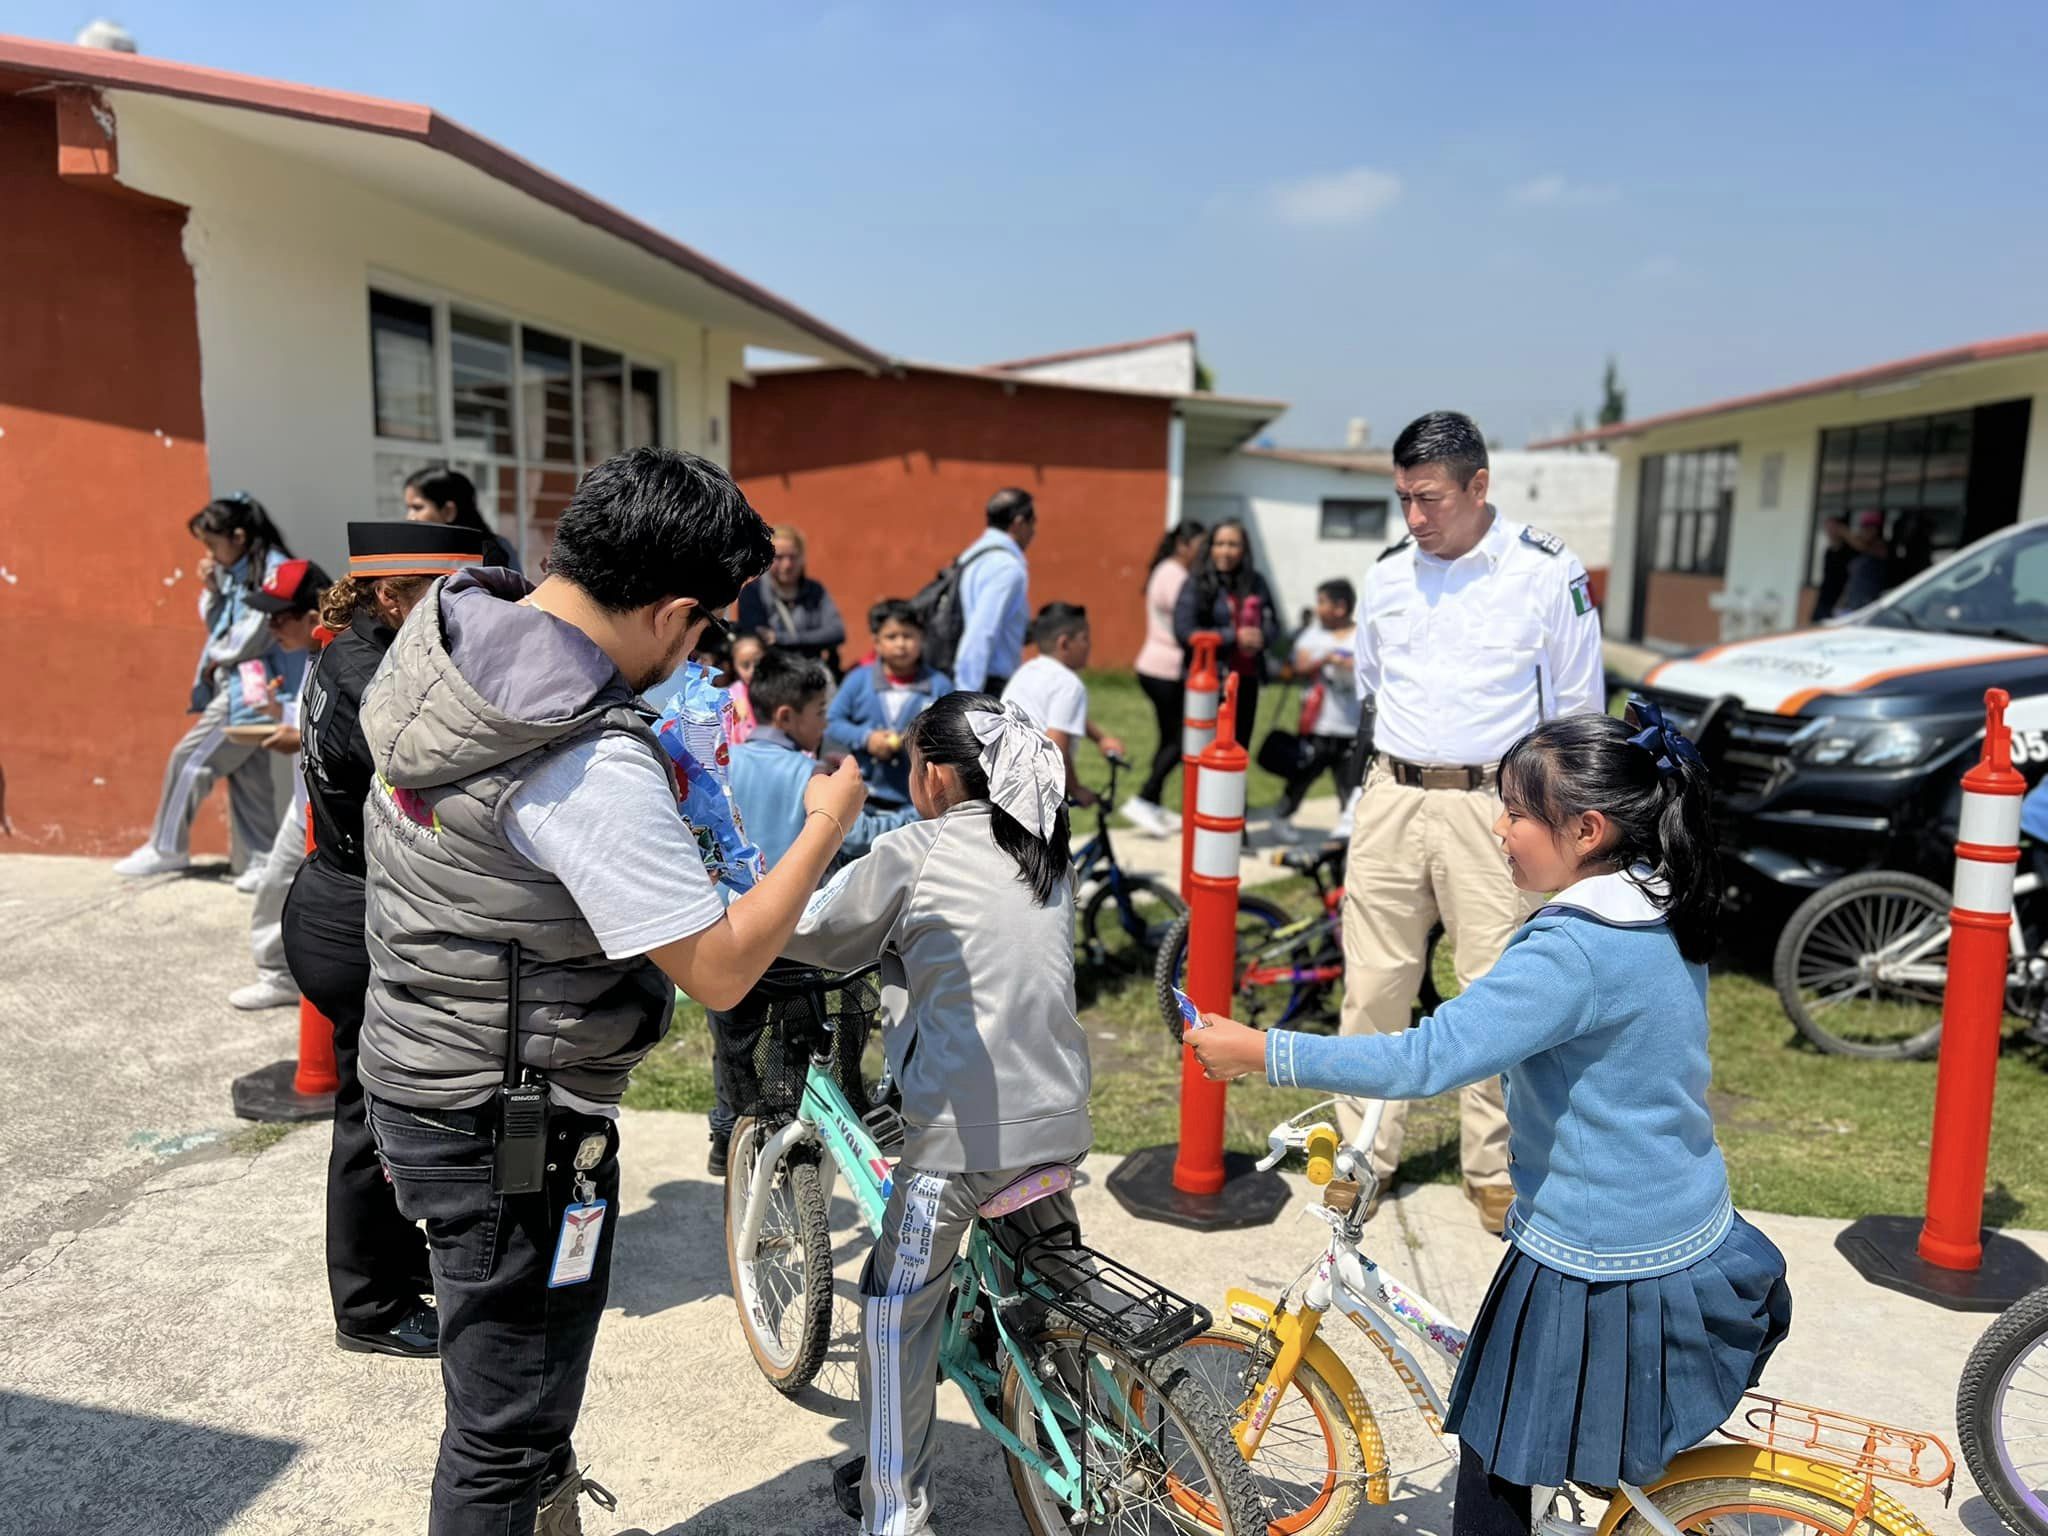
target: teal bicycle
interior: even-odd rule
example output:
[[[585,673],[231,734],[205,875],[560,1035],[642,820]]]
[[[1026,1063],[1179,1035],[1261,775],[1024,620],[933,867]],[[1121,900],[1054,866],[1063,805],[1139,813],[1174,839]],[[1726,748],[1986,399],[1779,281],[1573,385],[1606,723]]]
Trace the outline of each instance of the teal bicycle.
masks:
[[[1265,1533],[1268,1519],[1223,1407],[1179,1347],[1210,1329],[1210,1313],[1084,1245],[1071,1223],[1028,1234],[1008,1217],[1066,1184],[1070,1169],[1033,1169],[982,1207],[956,1262],[940,1369],[964,1393],[980,1426],[1002,1446],[1021,1513],[1035,1536],[1076,1536],[1080,1533]],[[734,1297],[750,1351],[769,1382],[788,1395],[809,1384],[823,1362],[831,1338],[833,1270],[828,1208],[834,1180],[843,1177],[872,1231],[879,1232],[891,1189],[891,1154],[904,1135],[889,1082],[865,1077],[862,1060],[879,1005],[873,970],[841,976],[784,966],[770,973],[729,1038],[727,1071],[741,1115],[730,1144],[725,1200],[726,1243]]]

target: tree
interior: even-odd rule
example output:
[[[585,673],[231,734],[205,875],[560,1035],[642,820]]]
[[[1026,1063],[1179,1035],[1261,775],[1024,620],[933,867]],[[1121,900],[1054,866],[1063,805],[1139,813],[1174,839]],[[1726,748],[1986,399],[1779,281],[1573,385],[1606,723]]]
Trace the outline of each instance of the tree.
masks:
[[[1611,355],[1607,360],[1602,385],[1603,399],[1598,414],[1598,423],[1602,426],[1616,425],[1627,419],[1626,392],[1620,380],[1616,361]]]
[[[1195,380],[1194,387],[1197,392],[1214,392],[1214,378],[1206,363],[1197,358],[1195,365]]]

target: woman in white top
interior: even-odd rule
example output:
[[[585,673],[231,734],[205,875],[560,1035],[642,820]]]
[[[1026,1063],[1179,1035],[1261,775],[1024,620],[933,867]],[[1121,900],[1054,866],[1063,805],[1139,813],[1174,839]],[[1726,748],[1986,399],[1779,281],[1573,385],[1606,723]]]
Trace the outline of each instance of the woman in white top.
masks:
[[[1165,533],[1154,555],[1146,583],[1146,638],[1134,664],[1140,686],[1154,708],[1159,738],[1149,773],[1141,789],[1122,807],[1125,818],[1142,831],[1159,838],[1172,834],[1178,821],[1159,804],[1167,777],[1180,763],[1184,705],[1184,653],[1174,633],[1174,610],[1192,564],[1199,556],[1206,534],[1202,523],[1186,519]]]
[[[1302,766],[1287,782],[1272,824],[1282,838],[1292,838],[1291,819],[1311,786],[1325,770],[1332,774],[1341,807],[1358,785],[1360,763],[1352,749],[1360,728],[1361,706],[1356,684],[1356,591],[1349,579],[1337,578],[1321,583],[1316,590],[1316,619],[1295,638],[1292,661],[1294,672],[1305,688],[1304,715],[1314,712],[1301,728]]]

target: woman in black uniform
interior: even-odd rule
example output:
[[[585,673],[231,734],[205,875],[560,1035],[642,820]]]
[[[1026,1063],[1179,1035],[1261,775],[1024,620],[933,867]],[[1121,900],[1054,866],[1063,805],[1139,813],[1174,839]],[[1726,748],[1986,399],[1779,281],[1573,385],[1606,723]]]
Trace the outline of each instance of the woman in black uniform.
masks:
[[[374,779],[374,764],[357,719],[361,697],[407,613],[430,592],[434,578],[482,562],[482,538],[476,531],[444,523],[351,523],[349,576],[330,587],[322,605],[322,623],[336,636],[314,660],[303,685],[301,730],[314,846],[288,894],[282,925],[287,962],[299,989],[332,1024],[339,1081],[328,1179],[326,1257],[338,1346],[359,1351],[425,1358],[438,1352],[438,1333],[424,1236],[398,1212],[370,1135],[356,1062],[370,970],[366,941],[363,803]]]

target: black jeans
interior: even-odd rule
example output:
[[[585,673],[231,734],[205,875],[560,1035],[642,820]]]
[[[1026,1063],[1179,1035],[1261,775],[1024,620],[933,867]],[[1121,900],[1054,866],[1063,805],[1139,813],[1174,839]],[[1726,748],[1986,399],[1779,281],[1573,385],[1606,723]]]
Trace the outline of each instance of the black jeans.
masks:
[[[425,1239],[415,1224],[401,1215],[366,1122],[364,1093],[356,1062],[371,970],[365,941],[364,882],[314,856],[301,866],[287,898],[282,925],[287,964],[302,993],[331,1022],[338,1079],[326,1194],[326,1266],[336,1327],[352,1334],[375,1334],[393,1327],[433,1289]]]
[[[1461,1446],[1452,1513],[1452,1536],[1529,1536],[1532,1512],[1532,1489],[1493,1476],[1473,1451]]]
[[[1167,777],[1181,765],[1183,728],[1185,723],[1185,685],[1182,679],[1164,679],[1138,674],[1139,686],[1153,708],[1158,736],[1158,743],[1148,775],[1138,793],[1140,799],[1159,805]]]
[[[503,1196],[491,1193],[496,1109],[414,1110],[371,1096],[368,1119],[406,1218],[425,1221],[439,1320],[446,1417],[435,1474],[429,1536],[531,1536],[542,1491],[575,1468],[571,1443],[609,1283],[619,1184],[617,1123],[554,1106],[548,1117],[545,1188],[531,1195]],[[574,1202],[577,1148],[590,1136],[604,1137],[603,1155],[587,1176],[608,1206],[590,1279],[552,1289],[548,1283],[566,1204]]]
[[[732,1024],[732,1014],[706,1009],[706,1019],[713,1056],[714,1104],[709,1116],[711,1137],[715,1141],[728,1140],[738,1117],[733,1101],[727,1057],[728,1053],[727,1033]]]
[[[1234,734],[1237,742],[1248,750],[1252,750],[1252,739],[1256,725],[1259,699],[1262,679],[1256,673],[1240,672],[1239,677]]]
[[[1358,785],[1362,761],[1355,752],[1353,737],[1306,736],[1302,767],[1286,784],[1276,814],[1291,818],[1317,779],[1326,771],[1331,775],[1341,804]]]

